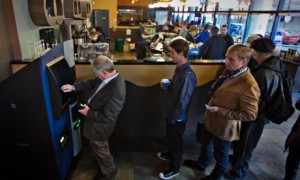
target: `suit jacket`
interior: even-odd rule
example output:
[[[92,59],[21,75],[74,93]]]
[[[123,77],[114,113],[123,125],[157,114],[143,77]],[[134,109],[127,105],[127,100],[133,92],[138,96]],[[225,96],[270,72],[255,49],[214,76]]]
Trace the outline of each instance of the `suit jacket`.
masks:
[[[206,111],[205,116],[205,127],[215,136],[220,139],[228,141],[238,140],[239,138],[241,126],[241,121],[252,121],[256,119],[258,110],[258,104],[260,95],[260,91],[258,86],[254,78],[251,74],[249,68],[248,70],[234,78],[223,84],[221,86],[214,94],[211,98],[209,104],[219,107],[218,112],[213,113],[209,111]]]
[[[212,35],[200,48],[200,55],[202,58],[203,59],[214,59],[218,60],[221,59],[225,59],[226,47],[226,43],[224,39],[217,35]]]
[[[122,77],[119,75],[113,79],[107,84],[99,91],[95,95],[91,100],[89,104],[90,109],[87,114],[85,121],[83,132],[83,135],[87,138],[91,140],[98,141],[107,141],[114,129],[118,116],[122,109],[125,101],[126,90],[125,83]],[[97,88],[102,82],[99,78],[94,78],[96,79],[91,80],[78,84],[74,85],[76,91],[86,90],[91,89],[95,92]]]
[[[234,45],[234,41],[231,35],[227,34],[225,36],[221,36],[221,34],[218,35],[223,38],[225,40],[226,44],[225,52],[227,52],[227,51],[230,46]]]

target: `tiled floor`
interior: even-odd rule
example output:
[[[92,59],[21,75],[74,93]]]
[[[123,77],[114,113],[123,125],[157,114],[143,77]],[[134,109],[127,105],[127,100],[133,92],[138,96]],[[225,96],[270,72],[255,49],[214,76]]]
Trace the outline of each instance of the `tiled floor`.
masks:
[[[284,171],[285,161],[287,154],[283,152],[284,144],[286,137],[299,114],[298,110],[288,121],[280,125],[270,124],[266,125],[265,129],[257,147],[253,155],[250,171],[245,178],[247,180],[273,180],[282,179],[284,176]],[[140,139],[132,140],[131,144],[135,144],[135,151],[118,151],[120,144],[112,144],[111,148],[118,170],[118,175],[112,179],[119,180],[147,180],[158,179],[158,173],[166,168],[168,164],[160,160],[156,157],[156,153],[165,148],[165,139],[151,138],[146,139]],[[84,140],[82,152],[75,160],[73,169],[70,174],[68,180],[92,180],[96,170],[96,161],[93,159],[92,152],[88,144]],[[180,169],[180,175],[175,178],[179,180],[200,179],[210,172],[214,165],[213,161],[204,173],[194,170],[182,165]],[[195,159],[198,157],[200,145],[196,143],[194,136],[185,136],[185,147],[183,159],[190,158]],[[300,98],[300,93],[296,93],[294,96],[294,100]],[[300,180],[300,175],[298,175],[297,180]],[[136,150],[137,144],[139,148]]]

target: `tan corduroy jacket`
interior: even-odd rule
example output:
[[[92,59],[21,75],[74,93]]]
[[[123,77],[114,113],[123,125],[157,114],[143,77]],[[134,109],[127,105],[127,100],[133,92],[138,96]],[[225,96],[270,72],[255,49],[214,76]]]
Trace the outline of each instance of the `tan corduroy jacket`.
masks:
[[[219,107],[218,111],[214,113],[207,110],[205,114],[205,127],[215,136],[220,139],[229,141],[238,140],[239,138],[241,127],[241,121],[251,121],[255,120],[257,115],[258,109],[258,104],[260,95],[260,91],[258,86],[254,78],[248,70],[223,84],[215,93],[211,98],[209,103],[214,106]]]

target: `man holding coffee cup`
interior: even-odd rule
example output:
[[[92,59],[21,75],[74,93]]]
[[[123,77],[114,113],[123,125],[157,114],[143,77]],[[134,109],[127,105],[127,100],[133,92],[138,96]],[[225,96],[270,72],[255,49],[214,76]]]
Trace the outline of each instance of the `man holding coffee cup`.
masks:
[[[159,174],[160,179],[169,179],[178,175],[183,152],[183,138],[182,138],[185,128],[187,119],[187,115],[188,109],[194,89],[197,83],[197,79],[195,74],[188,62],[187,57],[189,49],[189,46],[187,41],[183,39],[175,39],[170,44],[171,49],[170,51],[170,55],[173,60],[176,64],[175,74],[174,74],[171,82],[167,79],[163,79],[161,82],[162,89],[166,89],[168,92],[168,99],[166,130],[168,142],[169,143],[168,152],[158,153],[157,155],[160,159],[165,160],[170,160],[169,167],[164,171]]]

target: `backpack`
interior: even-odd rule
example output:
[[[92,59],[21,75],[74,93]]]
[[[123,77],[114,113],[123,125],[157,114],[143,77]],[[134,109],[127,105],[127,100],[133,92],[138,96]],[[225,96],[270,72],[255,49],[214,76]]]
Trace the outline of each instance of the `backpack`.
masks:
[[[285,121],[292,116],[295,111],[295,110],[292,104],[292,91],[293,79],[289,74],[288,70],[283,66],[282,65],[281,71],[276,71],[279,77],[279,83],[280,83],[277,89],[272,97],[269,102],[266,102],[264,112],[267,119],[276,124],[280,124]]]

